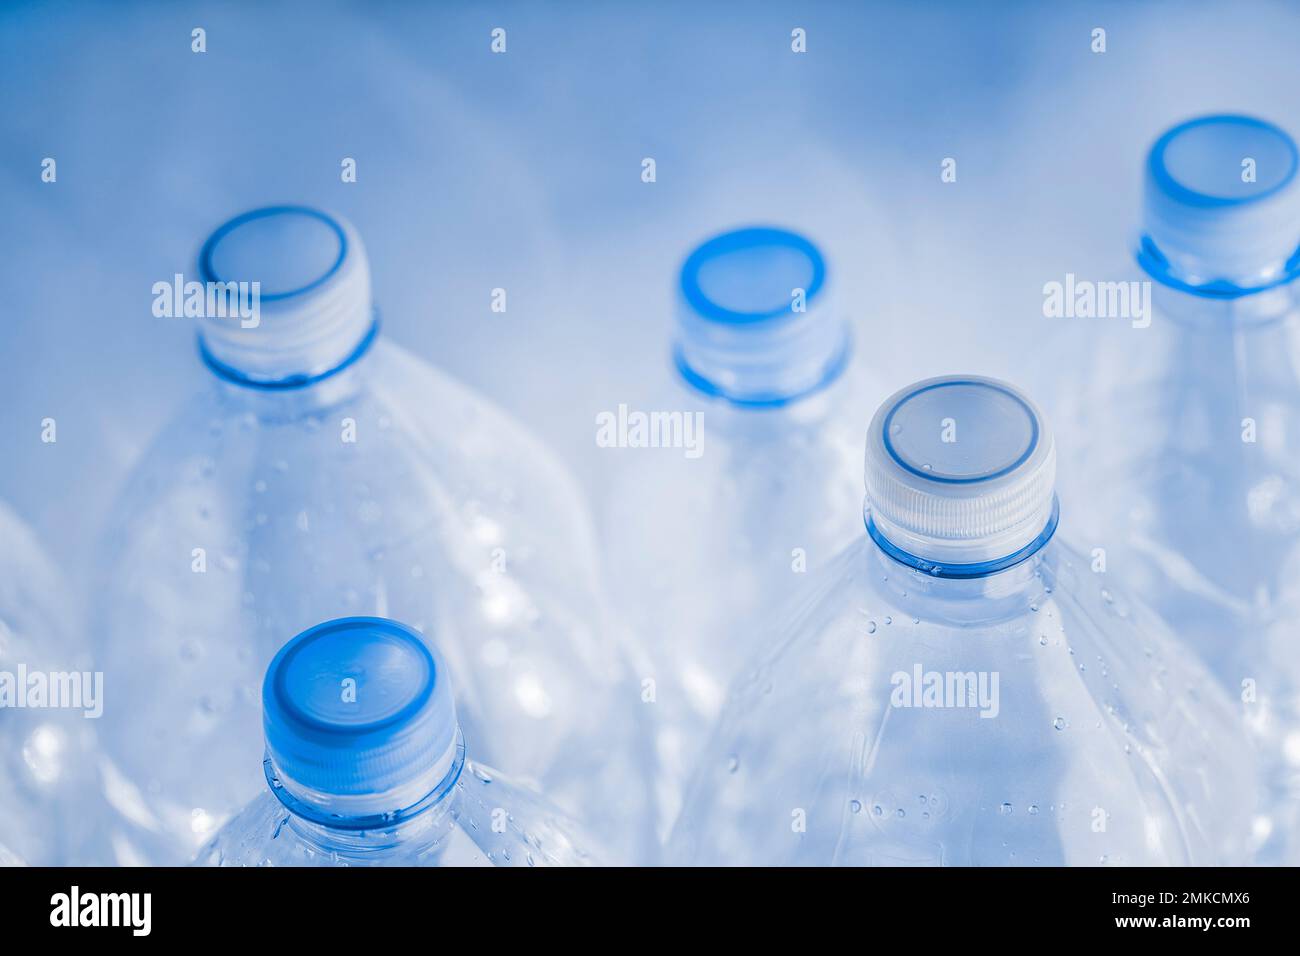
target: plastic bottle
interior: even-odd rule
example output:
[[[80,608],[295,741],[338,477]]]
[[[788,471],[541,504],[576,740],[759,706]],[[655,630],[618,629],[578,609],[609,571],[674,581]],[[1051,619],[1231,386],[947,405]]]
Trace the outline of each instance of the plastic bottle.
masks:
[[[315,626],[283,646],[268,670],[263,688],[267,789],[218,833],[195,861],[202,865],[347,866],[582,865],[594,862],[575,825],[535,794],[469,759],[457,722],[448,673],[421,635],[397,622],[376,618],[348,618]]]
[[[491,404],[381,338],[361,239],[346,221],[308,208],[275,207],[246,213],[220,227],[201,249],[200,274],[204,282],[249,283],[246,308],[199,319],[208,386],[159,437],[131,478],[108,536],[100,636],[109,675],[124,702],[104,718],[115,802],[136,822],[130,843],[155,862],[183,862],[259,788],[260,679],[286,636],[327,618],[365,614],[398,617],[424,633],[435,631],[456,678],[463,726],[481,755],[533,780],[628,860],[651,844],[647,747],[642,741],[638,690],[624,662],[621,632],[603,607],[591,521],[571,481],[549,452]],[[259,282],[260,308],[254,316],[251,282]]]
[[[672,375],[648,406],[608,412],[606,445],[620,438],[623,461],[604,519],[614,590],[653,665],[654,696],[651,713],[662,770],[659,793],[666,830],[680,805],[680,791],[723,701],[727,685],[753,651],[750,637],[811,571],[823,565],[857,533],[853,515],[860,492],[850,464],[861,454],[860,412],[872,379],[853,355],[848,323],[834,300],[830,274],[821,252],[807,238],[786,230],[762,227],[726,232],[696,247],[681,267]]]
[[[111,690],[95,668],[87,643],[79,638],[70,592],[57,568],[42,549],[35,535],[6,507],[0,503],[0,848],[35,865],[103,865],[113,858],[106,837],[112,811],[99,797],[96,728]]]
[[[1292,138],[1275,125],[1246,116],[1218,115],[1196,118],[1167,130],[1153,145],[1146,161],[1142,233],[1138,242],[1139,273],[1127,284],[1146,302],[1143,316],[1108,335],[1098,334],[1087,388],[1078,391],[1078,445],[1066,464],[1067,492],[1085,502],[1076,531],[1089,548],[1102,548],[1110,574],[1131,583],[1197,652],[1236,701],[1262,753],[1269,796],[1254,827],[1265,863],[1287,854],[1300,861],[1293,826],[1300,789],[1300,726],[1296,700],[1300,662],[1293,636],[1300,611],[1300,374],[1300,155]]]
[[[680,862],[823,865],[1138,865],[1234,862],[1243,859],[1254,792],[1248,748],[1227,701],[1203,668],[1151,613],[1057,537],[1056,450],[1047,422],[1025,395],[995,380],[971,376],[929,379],[899,391],[879,408],[867,433],[865,531],[830,567],[813,578],[734,688],[674,829],[673,856]]]

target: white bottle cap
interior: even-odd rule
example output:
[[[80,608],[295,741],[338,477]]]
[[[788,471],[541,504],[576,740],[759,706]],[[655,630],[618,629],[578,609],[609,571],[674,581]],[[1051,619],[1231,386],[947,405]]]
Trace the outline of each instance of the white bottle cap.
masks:
[[[1002,562],[1042,544],[1055,528],[1055,444],[1045,419],[1029,399],[1013,387],[997,380],[973,376],[949,376],[926,380],[896,392],[876,412],[867,435],[865,478],[871,535],[893,556],[935,572],[969,576],[997,569],[983,566]]]

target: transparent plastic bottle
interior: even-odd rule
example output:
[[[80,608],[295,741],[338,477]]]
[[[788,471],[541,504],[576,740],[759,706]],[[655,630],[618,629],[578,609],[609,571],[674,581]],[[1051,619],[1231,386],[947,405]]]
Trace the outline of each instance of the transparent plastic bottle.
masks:
[[[112,859],[105,835],[109,809],[98,796],[95,719],[104,705],[104,681],[96,683],[95,670],[86,642],[78,640],[69,589],[31,531],[7,507],[0,503],[0,848],[35,865],[103,865]]]
[[[860,455],[861,425],[854,415],[866,406],[870,377],[852,355],[848,323],[833,301],[826,263],[816,246],[801,235],[775,228],[746,228],[713,237],[692,252],[681,269],[673,375],[647,409],[629,409],[626,418],[638,413],[682,415],[681,442],[638,448],[629,425],[617,427],[629,445],[604,517],[612,583],[634,633],[643,637],[655,684],[651,715],[661,767],[659,797],[665,830],[680,807],[680,791],[723,701],[728,684],[753,651],[749,638],[810,572],[823,565],[857,533],[853,515],[861,491],[850,466]]]
[[[1294,639],[1300,608],[1300,438],[1300,157],[1293,139],[1275,125],[1245,116],[1205,116],[1174,127],[1158,138],[1147,158],[1142,232],[1136,257],[1152,304],[1149,326],[1121,330],[1123,335],[1100,336],[1076,414],[1079,443],[1067,462],[1065,491],[1087,503],[1076,529],[1090,548],[1104,548],[1110,575],[1130,583],[1199,654],[1239,704],[1262,751],[1270,794],[1255,827],[1267,861],[1282,853],[1300,795],[1300,729],[1296,697],[1300,653]]]
[[[885,401],[870,424],[866,451],[867,526],[860,539],[813,579],[755,662],[735,684],[674,831],[671,858],[692,863],[846,865],[1135,865],[1234,862],[1243,858],[1254,797],[1248,746],[1221,690],[1149,610],[1121,593],[1056,536],[1055,444],[1046,422],[1030,400],[1008,385],[980,377],[944,377],[912,385]]]
[[[582,865],[595,862],[577,827],[537,795],[467,758],[465,744],[458,726],[450,680],[440,659],[420,634],[396,622],[378,618],[350,618],[319,624],[288,642],[271,663],[262,689],[266,753],[263,764],[267,789],[218,833],[196,860],[199,865],[350,866]]]
[[[420,631],[436,632],[457,682],[463,727],[478,754],[532,780],[627,860],[652,843],[646,775],[652,759],[640,725],[640,698],[623,655],[626,638],[606,613],[595,560],[594,531],[579,494],[553,455],[493,406],[378,336],[365,253],[353,227],[339,219],[304,207],[277,207],[249,212],[220,227],[202,248],[199,271],[204,281],[260,281],[260,319],[203,317],[200,341],[210,384],[162,433],[130,479],[109,536],[99,638],[120,703],[104,716],[106,746],[114,773],[108,792],[134,823],[130,840],[148,858],[159,862],[188,860],[223,820],[259,791],[260,679],[285,637],[326,618],[366,614],[399,617]]]

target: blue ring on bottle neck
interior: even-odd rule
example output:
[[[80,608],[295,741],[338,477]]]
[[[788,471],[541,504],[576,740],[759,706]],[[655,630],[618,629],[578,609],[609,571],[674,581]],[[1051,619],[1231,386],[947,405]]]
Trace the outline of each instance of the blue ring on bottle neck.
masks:
[[[842,344],[824,368],[821,377],[811,386],[789,394],[773,393],[761,393],[756,397],[741,397],[699,374],[688,365],[680,344],[673,348],[672,361],[679,374],[689,386],[710,397],[722,399],[737,407],[753,409],[782,407],[796,402],[820,392],[838,379],[848,365],[852,350],[852,337],[846,329]]]
[[[237,368],[221,361],[210,353],[201,332],[198,337],[198,348],[202,361],[217,376],[239,386],[262,390],[279,391],[305,388],[316,384],[341,372],[361,359],[371,347],[378,335],[380,322],[377,309],[375,317],[366,333],[351,353],[333,367],[320,373],[292,375],[282,379],[268,381],[251,378]]]
[[[1008,569],[1025,561],[1044,547],[1053,537],[1059,522],[1059,501],[1054,495],[1052,510],[1043,531],[1032,541],[1020,549],[1004,557],[976,563],[952,564],[937,562],[914,555],[899,548],[889,541],[877,527],[869,512],[865,516],[866,529],[874,542],[893,560],[933,577],[952,579],[970,579],[983,577]]]
[[[298,817],[327,828],[354,832],[390,829],[421,814],[441,801],[458,782],[465,764],[466,750],[462,733],[458,729],[455,755],[448,771],[432,790],[410,806],[389,812],[352,816],[330,814],[293,796],[280,780],[270,756],[265,757],[263,763],[265,777],[272,793],[283,806]]]
[[[1135,257],[1140,267],[1157,282],[1172,289],[1199,297],[1221,300],[1232,300],[1266,291],[1291,283],[1300,277],[1300,246],[1288,259],[1278,277],[1256,285],[1244,286],[1225,279],[1220,279],[1198,284],[1191,283],[1178,276],[1170,263],[1149,235],[1143,234],[1140,239]]]

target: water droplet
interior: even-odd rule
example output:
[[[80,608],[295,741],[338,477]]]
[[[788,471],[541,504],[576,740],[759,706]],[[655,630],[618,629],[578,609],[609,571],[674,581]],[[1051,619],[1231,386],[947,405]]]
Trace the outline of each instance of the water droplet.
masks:
[[[1058,732],[1063,730],[1067,727],[1066,720],[1062,717],[1058,716],[1053,722],[1053,726]]]
[[[1027,809],[1030,815],[1037,815],[1039,812],[1039,807],[1035,804],[1030,804]]]
[[[862,805],[860,801],[855,799],[850,801],[850,807],[851,811],[855,814],[860,813],[862,809]]]
[[[999,812],[1003,815],[1011,815],[1013,811],[1012,803],[1005,802],[1000,805]]]
[[[877,627],[875,621],[868,621],[866,626],[866,630],[868,634],[875,634]]]
[[[729,773],[734,773],[738,770],[739,762],[738,756],[734,754],[729,754],[727,760],[727,768]]]

